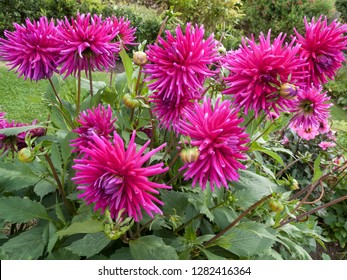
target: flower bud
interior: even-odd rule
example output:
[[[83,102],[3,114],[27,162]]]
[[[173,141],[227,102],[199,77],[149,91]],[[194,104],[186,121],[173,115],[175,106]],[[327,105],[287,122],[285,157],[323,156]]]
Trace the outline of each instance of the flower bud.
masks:
[[[291,190],[295,190],[299,189],[299,185],[296,179],[292,179],[292,181],[290,187]]]
[[[31,150],[28,148],[22,148],[18,153],[18,159],[22,162],[26,163],[30,163],[34,161],[35,157]]]
[[[136,51],[133,56],[133,60],[136,65],[141,66],[145,65],[147,62],[147,56],[145,52],[140,51]]]
[[[198,151],[197,147],[192,147],[194,148],[187,148],[183,149],[180,153],[180,156],[183,162],[186,163],[190,163],[195,162],[198,158],[200,154],[199,149]]]
[[[123,103],[124,101],[125,106],[131,109],[135,109],[135,108],[139,107],[140,103],[139,100],[138,100],[134,98],[129,94],[125,94],[123,98]]]
[[[295,85],[287,83],[285,83],[281,85],[280,90],[280,96],[281,96],[286,99],[290,100],[295,98],[297,95],[297,89]]]
[[[270,199],[269,202],[269,206],[272,211],[278,213],[283,211],[284,209],[284,205],[280,202],[279,201],[274,199]]]

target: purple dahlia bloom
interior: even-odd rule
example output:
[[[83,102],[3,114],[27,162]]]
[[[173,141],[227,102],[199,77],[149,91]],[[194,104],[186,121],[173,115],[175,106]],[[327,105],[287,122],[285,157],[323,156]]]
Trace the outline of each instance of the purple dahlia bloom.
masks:
[[[112,110],[109,104],[106,110],[101,104],[97,107],[81,112],[76,121],[81,125],[73,131],[79,135],[77,138],[71,141],[71,146],[75,148],[74,152],[80,152],[82,147],[88,147],[90,141],[93,141],[93,135],[95,134],[99,136],[102,136],[107,139],[111,139],[111,135],[115,132],[114,122],[116,121],[116,118],[112,118]]]
[[[72,18],[70,22],[65,16],[65,20],[59,21],[58,27],[59,38],[61,50],[60,54],[61,56],[58,63],[62,64],[61,73],[65,73],[66,71],[65,78],[71,74],[75,75],[85,70],[88,74],[89,64],[92,70],[97,69],[101,71],[106,70],[115,65],[115,54],[118,54],[119,50],[119,42],[113,42],[118,33],[118,29],[114,28],[112,22],[108,20],[103,21],[101,16],[94,15],[93,17],[88,13],[87,15],[83,14],[77,14],[76,18]]]
[[[255,42],[254,38],[250,39],[243,39],[240,49],[227,55],[224,65],[230,72],[229,76],[224,79],[228,87],[222,94],[231,94],[234,100],[234,104],[239,108],[243,107],[246,114],[251,110],[254,110],[256,116],[263,111],[269,113],[272,109],[278,114],[282,111],[291,106],[291,100],[279,94],[278,88],[285,83],[295,84],[295,86],[300,86],[305,85],[304,80],[307,75],[306,71],[300,70],[305,64],[304,60],[296,56],[301,45],[294,45],[295,41],[294,39],[288,44],[284,42],[285,37],[281,33],[271,44],[269,31],[266,37],[261,33],[259,37],[259,45]]]
[[[307,22],[306,17],[304,20],[306,31],[304,36],[300,35],[294,28],[296,34],[298,43],[302,45],[299,52],[300,56],[309,63],[304,68],[311,74],[307,80],[307,86],[311,86],[312,82],[314,86],[319,86],[329,81],[326,78],[333,79],[336,74],[337,70],[341,68],[342,64],[345,60],[343,50],[346,50],[347,40],[347,36],[343,36],[347,31],[347,24],[341,24],[336,21],[334,21],[328,25],[326,16],[323,21],[322,15],[316,22],[314,18],[312,18],[311,22]]]
[[[184,175],[185,181],[193,177],[193,187],[198,181],[202,189],[205,189],[208,181],[213,191],[215,185],[218,189],[222,186],[228,188],[228,181],[237,181],[239,178],[238,169],[245,169],[245,166],[238,161],[246,159],[244,152],[249,148],[242,146],[249,141],[248,136],[239,125],[243,120],[238,118],[238,111],[231,108],[231,102],[228,100],[223,101],[217,100],[213,107],[210,99],[205,99],[201,106],[196,100],[194,108],[185,111],[184,119],[180,124],[179,130],[182,134],[190,137],[190,143],[192,147],[197,147],[199,152],[199,156],[197,160],[193,162],[185,164],[180,170],[186,170]]]
[[[6,39],[0,37],[0,56],[1,60],[7,61],[9,66],[11,67],[10,70],[15,69],[16,73],[19,73],[19,77],[23,76],[26,81],[27,77],[31,80],[37,81],[41,79],[50,78],[53,74],[53,72],[57,72],[57,61],[59,57],[59,47],[60,45],[56,38],[57,30],[53,20],[48,21],[46,17],[42,17],[37,21],[31,22],[28,18],[25,22],[25,24],[21,25],[14,23],[15,30],[13,32],[7,31],[4,32]]]
[[[93,135],[93,139],[88,148],[82,147],[82,152],[88,155],[81,159],[75,159],[75,164],[73,167],[76,171],[76,175],[73,179],[78,185],[78,189],[83,192],[78,196],[84,199],[87,204],[95,203],[95,210],[101,209],[102,211],[109,210],[113,219],[117,217],[118,213],[123,209],[125,214],[137,221],[142,219],[142,210],[146,211],[152,218],[155,213],[163,214],[157,205],[163,204],[155,195],[160,194],[157,189],[164,188],[168,189],[172,187],[150,181],[149,177],[166,172],[169,168],[163,168],[163,163],[156,164],[151,166],[143,166],[154,154],[163,148],[165,144],[147,153],[144,153],[149,144],[150,140],[137,152],[135,142],[136,132],[134,131],[129,142],[128,148],[125,149],[123,139],[115,132],[112,143],[103,136]]]
[[[315,87],[311,87],[303,90],[299,90],[297,98],[294,102],[293,106],[289,111],[294,114],[290,121],[290,126],[295,129],[304,128],[302,129],[310,128],[318,131],[321,125],[321,123],[325,123],[330,116],[329,109],[332,105],[331,103],[327,103],[331,97],[327,97],[326,92],[321,93],[322,87],[317,88]]]
[[[196,24],[193,28],[189,22],[185,29],[185,35],[179,25],[176,29],[176,34],[175,38],[169,31],[165,31],[167,39],[159,38],[159,44],[149,45],[147,53],[147,58],[149,62],[144,67],[144,71],[148,76],[147,81],[151,81],[148,88],[153,91],[156,95],[164,100],[173,100],[179,103],[181,96],[188,96],[188,99],[194,99],[201,91],[206,78],[215,74],[215,72],[210,70],[208,66],[216,60],[218,53],[216,47],[216,43],[212,35],[208,39],[204,40],[204,30],[203,26],[199,27]]]

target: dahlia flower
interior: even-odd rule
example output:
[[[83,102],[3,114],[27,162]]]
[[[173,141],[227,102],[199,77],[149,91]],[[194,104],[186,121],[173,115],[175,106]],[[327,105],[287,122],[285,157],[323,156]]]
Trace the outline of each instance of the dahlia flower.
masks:
[[[80,152],[82,147],[88,147],[90,141],[92,141],[94,133],[95,135],[102,136],[107,139],[110,139],[112,134],[115,132],[114,122],[116,121],[116,117],[112,119],[112,110],[110,104],[107,109],[100,104],[98,107],[90,109],[80,113],[79,117],[77,118],[77,122],[81,125],[76,129],[72,131],[80,135],[75,139],[71,141],[71,146],[76,148],[73,152]]]
[[[229,94],[233,95],[234,103],[238,108],[243,108],[246,114],[253,109],[256,116],[263,111],[268,113],[273,109],[277,114],[291,105],[291,99],[279,94],[279,89],[282,84],[289,83],[299,87],[304,85],[304,80],[307,74],[305,70],[300,70],[305,64],[304,60],[297,56],[300,45],[294,45],[295,38],[288,44],[284,43],[285,35],[280,34],[271,44],[269,31],[266,37],[261,33],[259,37],[259,45],[255,42],[254,38],[250,39],[243,39],[240,49],[227,55],[224,61],[224,67],[230,71],[230,75],[224,79],[228,88],[223,91],[223,94]]]
[[[306,140],[310,140],[315,138],[318,134],[319,136],[319,132],[317,128],[318,127],[312,127],[308,126],[306,127],[301,126],[294,128],[294,129],[298,135],[300,137]]]
[[[320,128],[321,124],[326,122],[330,115],[329,110],[332,104],[326,102],[331,98],[326,96],[326,92],[321,93],[322,87],[317,88],[315,87],[311,87],[303,90],[299,90],[297,98],[294,102],[293,106],[290,110],[294,115],[290,121],[290,126],[296,128],[303,127],[304,129],[309,128],[314,128],[317,130]]]
[[[66,71],[65,78],[71,74],[75,75],[84,69],[87,74],[90,65],[92,70],[97,69],[101,71],[105,69],[107,70],[115,65],[115,55],[120,51],[119,42],[113,42],[118,33],[118,29],[114,28],[112,22],[108,20],[103,21],[101,17],[94,15],[93,17],[88,13],[87,15],[83,14],[77,14],[76,19],[72,17],[71,22],[65,17],[65,20],[59,21],[58,27],[59,39],[61,50],[60,54],[61,56],[58,63],[62,65],[61,72],[65,73]]]
[[[313,85],[318,86],[328,81],[327,78],[332,79],[336,74],[337,70],[341,68],[342,64],[345,60],[343,50],[346,50],[347,38],[344,34],[347,30],[347,25],[338,23],[336,20],[329,24],[327,23],[327,19],[325,16],[324,21],[321,15],[316,22],[314,18],[312,18],[311,22],[307,22],[306,17],[304,20],[306,32],[304,36],[300,35],[294,28],[296,34],[298,43],[302,45],[299,52],[300,56],[308,62],[304,68],[311,74],[307,80],[307,86]]]
[[[114,29],[116,29],[118,33],[117,34],[122,46],[126,49],[127,49],[126,45],[133,45],[136,44],[132,42],[134,42],[136,38],[135,36],[136,28],[131,26],[131,22],[123,17],[119,18],[113,16],[110,19]]]
[[[82,147],[81,149],[87,156],[81,159],[75,159],[75,164],[73,167],[76,171],[76,175],[73,179],[78,185],[77,189],[83,191],[78,197],[84,199],[87,204],[95,203],[95,210],[101,209],[102,211],[109,210],[113,219],[124,209],[124,213],[138,221],[142,219],[142,209],[152,217],[156,213],[163,214],[157,205],[164,204],[155,196],[160,192],[156,189],[171,187],[165,185],[149,181],[148,177],[166,172],[169,168],[162,168],[163,163],[159,163],[151,166],[143,166],[154,154],[163,148],[165,144],[145,154],[144,153],[150,141],[149,141],[137,152],[135,142],[136,132],[134,131],[129,142],[128,148],[125,149],[123,139],[115,132],[111,143],[106,137],[93,134],[89,147]]]
[[[144,71],[148,76],[146,80],[151,82],[148,88],[153,91],[156,95],[164,100],[173,100],[179,103],[181,96],[188,96],[188,99],[193,99],[195,95],[200,95],[205,79],[210,76],[214,75],[215,72],[209,69],[208,66],[215,61],[218,53],[216,47],[216,43],[212,35],[208,39],[204,40],[204,30],[203,26],[199,27],[196,24],[194,28],[188,22],[184,35],[179,25],[176,29],[176,38],[169,31],[165,31],[167,39],[159,38],[159,44],[149,45],[147,53],[147,58],[149,62],[144,67]]]
[[[21,25],[14,23],[15,30],[13,32],[5,31],[4,34],[7,39],[0,38],[0,56],[1,60],[7,61],[11,71],[14,68],[16,73],[20,73],[18,77],[23,76],[25,81],[28,78],[35,81],[46,78],[50,78],[53,74],[53,72],[57,72],[57,62],[59,54],[59,44],[56,37],[57,33],[53,20],[48,21],[46,17],[42,17],[37,21],[31,22],[28,18],[25,22],[25,24]]]
[[[212,190],[214,190],[214,186],[221,187],[221,186],[228,187],[228,181],[237,181],[239,177],[237,173],[238,169],[245,169],[245,166],[238,161],[246,158],[243,152],[248,148],[242,145],[249,141],[248,135],[244,133],[244,129],[238,126],[244,120],[237,117],[238,111],[231,108],[231,103],[228,99],[222,102],[218,99],[213,107],[210,99],[205,99],[201,106],[196,100],[192,109],[185,110],[184,120],[180,123],[179,132],[191,138],[190,143],[192,147],[197,147],[200,154],[197,160],[193,162],[185,164],[180,170],[186,170],[184,175],[185,181],[193,177],[193,187],[198,181],[202,189],[205,189],[208,181]]]

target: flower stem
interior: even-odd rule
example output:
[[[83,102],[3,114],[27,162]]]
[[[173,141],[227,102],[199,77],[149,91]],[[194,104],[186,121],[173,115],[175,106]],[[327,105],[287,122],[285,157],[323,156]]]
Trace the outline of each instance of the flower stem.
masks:
[[[93,84],[92,73],[92,69],[90,61],[90,58],[88,58],[88,72],[89,76],[90,88],[90,94],[92,100],[93,97]]]
[[[142,66],[140,66],[139,69],[139,71],[135,87],[135,95],[138,96],[140,95],[139,88],[139,86],[141,78],[142,70]]]
[[[48,78],[49,81],[55,95],[59,103],[61,108],[63,108],[63,104],[61,98],[60,98],[58,93],[51,78]]]
[[[53,163],[49,155],[48,154],[44,154],[45,158],[50,167],[54,178],[58,186],[59,191],[62,197],[64,203],[67,209],[72,216],[74,212],[74,208],[72,204],[66,199],[66,195],[62,184],[60,179],[57,173]]]
[[[80,107],[81,91],[81,73],[79,70],[77,80],[78,84],[77,88],[77,92],[76,109],[76,115],[78,116],[80,112]]]
[[[239,216],[230,224],[225,228],[222,230],[212,238],[204,243],[204,246],[205,248],[210,245],[215,241],[222,236],[228,231],[232,228],[237,225],[238,222],[242,220],[242,218],[243,218],[254,209],[265,202],[267,200],[272,197],[272,194],[269,194],[248,208]]]

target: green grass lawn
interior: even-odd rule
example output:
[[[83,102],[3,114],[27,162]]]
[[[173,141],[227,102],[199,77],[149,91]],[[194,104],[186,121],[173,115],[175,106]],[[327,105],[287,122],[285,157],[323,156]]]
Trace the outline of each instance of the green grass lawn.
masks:
[[[8,71],[4,64],[5,63],[0,63],[0,111],[6,112],[6,118],[9,120],[14,120],[26,123],[31,123],[35,118],[39,121],[45,121],[47,118],[48,110],[43,102],[41,97],[46,90],[47,86],[50,86],[48,80],[41,80],[37,82],[33,82],[29,80],[24,81],[23,77],[17,78],[17,74],[12,71]],[[109,79],[109,74],[97,72],[93,74],[93,81],[105,81],[108,85]],[[62,85],[61,91],[68,90],[67,86]]]

